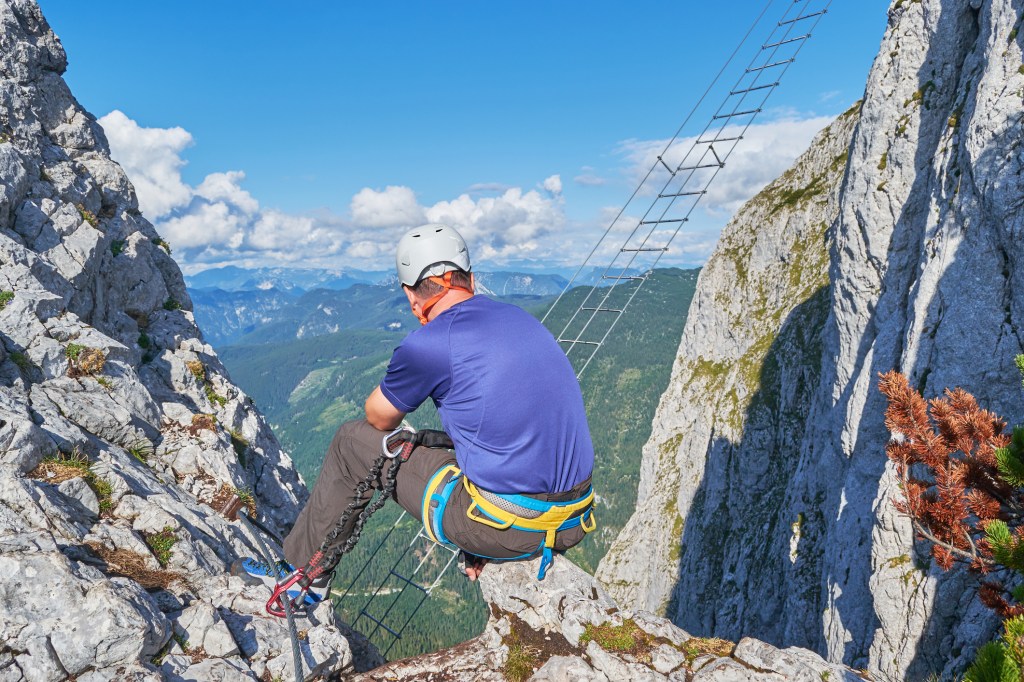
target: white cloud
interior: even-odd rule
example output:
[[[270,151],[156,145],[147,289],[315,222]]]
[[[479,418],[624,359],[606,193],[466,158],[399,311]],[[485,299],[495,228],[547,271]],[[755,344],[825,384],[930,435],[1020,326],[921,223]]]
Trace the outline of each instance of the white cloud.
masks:
[[[426,222],[423,210],[417,202],[415,194],[412,189],[402,186],[387,186],[383,192],[364,187],[351,199],[350,208],[353,221],[359,225],[369,227],[415,227]]]
[[[594,169],[588,165],[581,168],[581,173],[574,177],[574,182],[583,186],[602,186],[608,183],[606,179],[595,174]]]
[[[97,120],[105,130],[111,149],[111,155],[125,170],[135,187],[141,210],[149,219],[154,220],[189,202],[192,195],[192,189],[182,181],[180,171],[186,163],[179,154],[193,143],[193,138],[188,132],[179,127],[165,129],[157,128],[143,128],[120,111],[116,110]]]
[[[716,155],[726,160],[726,166],[717,174],[701,204],[707,210],[730,215],[769,183],[783,173],[808,146],[813,137],[834,119],[830,117],[790,118],[750,126],[745,132],[737,127],[727,127],[716,135],[723,138],[744,135],[739,143],[730,141],[714,145]],[[620,145],[619,151],[629,162],[629,177],[638,184],[661,155],[669,167],[712,164],[717,160],[707,144],[694,145],[696,137],[680,138],[666,151],[667,140],[638,141],[629,139]],[[660,165],[648,181],[644,195],[649,196],[662,187],[670,175]],[[686,186],[687,190],[703,189],[715,168],[696,171]]]
[[[536,253],[541,247],[540,239],[565,225],[561,176],[550,175],[531,190],[494,184],[474,186],[477,191],[500,192],[497,196],[462,194],[454,199],[421,206],[412,187],[363,188],[351,198],[348,217],[325,213],[297,215],[263,207],[242,185],[246,174],[236,170],[208,174],[195,188],[182,181],[181,170],[185,163],[180,155],[193,139],[184,129],[143,128],[122,113],[113,112],[100,120],[106,126],[114,157],[119,159],[137,188],[144,211],[175,250],[175,254],[186,266],[198,263],[218,264],[227,262],[264,264],[301,262],[306,265],[337,266],[358,261],[359,267],[390,267],[395,242],[405,230],[429,222],[444,222],[457,228],[470,242],[474,259],[505,260]]]
[[[180,128],[143,128],[117,110],[99,120],[106,128],[114,158],[121,162],[136,187],[143,210],[170,243],[184,267],[193,270],[200,264],[215,265],[233,263],[247,266],[300,263],[308,267],[391,268],[394,244],[406,229],[429,222],[447,223],[462,232],[469,242],[474,261],[496,266],[522,259],[577,266],[621,208],[597,209],[589,219],[567,217],[561,175],[549,175],[530,189],[494,183],[478,184],[456,197],[422,204],[411,186],[364,187],[351,198],[348,215],[337,215],[324,210],[299,215],[264,207],[244,188],[245,174],[239,170],[211,173],[194,187],[182,181],[183,152],[192,142],[192,135]],[[707,209],[676,236],[663,263],[702,263],[711,253],[719,230],[733,211],[787,168],[829,118],[792,116],[751,127],[700,205]],[[617,148],[626,185],[638,182],[665,147],[665,140],[643,141],[629,140]],[[654,190],[638,197],[595,254],[597,259],[610,260],[646,209]],[[664,156],[671,163],[678,164],[694,140],[679,140]],[[594,187],[607,182],[585,166],[573,182]]]

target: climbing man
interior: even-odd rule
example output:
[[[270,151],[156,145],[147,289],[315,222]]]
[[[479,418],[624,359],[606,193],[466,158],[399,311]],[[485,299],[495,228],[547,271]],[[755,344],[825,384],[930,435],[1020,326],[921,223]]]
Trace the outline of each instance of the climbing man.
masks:
[[[352,535],[355,513],[339,528],[339,520],[349,506],[366,507],[374,491],[356,491],[389,443],[414,438],[412,430],[402,430],[403,418],[431,398],[450,441],[437,448],[418,444],[398,470],[393,499],[422,523],[433,540],[458,547],[467,556],[465,575],[475,581],[487,560],[509,560],[543,556],[539,578],[543,578],[554,552],[561,552],[581,541],[595,526],[591,482],[594,454],[580,389],[568,359],[545,327],[526,311],[476,294],[467,245],[453,228],[435,224],[412,229],[399,240],[396,257],[399,280],[412,312],[422,324],[395,348],[384,378],[365,401],[365,417],[340,426],[327,452],[314,491],[283,544],[289,566],[270,567],[248,558],[233,572],[252,582],[275,583],[277,572],[307,565],[331,534],[330,547],[335,549]],[[313,585],[306,601],[315,601],[329,590],[329,566],[326,576]],[[373,488],[383,488],[382,476],[375,477]]]

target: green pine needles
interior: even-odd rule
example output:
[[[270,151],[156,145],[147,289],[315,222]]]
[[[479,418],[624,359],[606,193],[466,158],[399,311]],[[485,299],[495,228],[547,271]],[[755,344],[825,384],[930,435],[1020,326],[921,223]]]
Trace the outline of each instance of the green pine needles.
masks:
[[[1000,640],[988,643],[979,649],[974,662],[964,675],[964,682],[1018,682],[1024,678],[1024,616],[1016,616],[1004,622],[1004,633]]]

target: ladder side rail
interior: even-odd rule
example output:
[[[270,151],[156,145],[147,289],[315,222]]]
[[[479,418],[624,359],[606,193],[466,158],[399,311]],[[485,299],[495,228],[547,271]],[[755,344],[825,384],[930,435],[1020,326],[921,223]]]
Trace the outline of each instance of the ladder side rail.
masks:
[[[739,43],[723,65],[665,146],[665,151],[672,145],[709,95],[750,37],[754,30],[761,22],[774,0],[768,0],[761,11],[749,27]],[[546,321],[551,313],[555,309],[593,257],[611,230],[616,221],[624,214],[627,207],[643,186],[643,182],[637,187],[602,236],[542,318],[542,322]],[[648,172],[644,181],[651,175],[656,167],[655,163]]]

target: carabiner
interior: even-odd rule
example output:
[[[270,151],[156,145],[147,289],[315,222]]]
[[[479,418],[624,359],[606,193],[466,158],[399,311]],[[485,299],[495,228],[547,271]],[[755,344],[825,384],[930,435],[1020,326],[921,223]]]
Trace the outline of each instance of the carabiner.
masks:
[[[389,459],[394,459],[400,455],[409,439],[402,435],[407,433],[414,436],[417,432],[414,428],[403,422],[398,428],[383,437],[382,442],[382,454]]]

